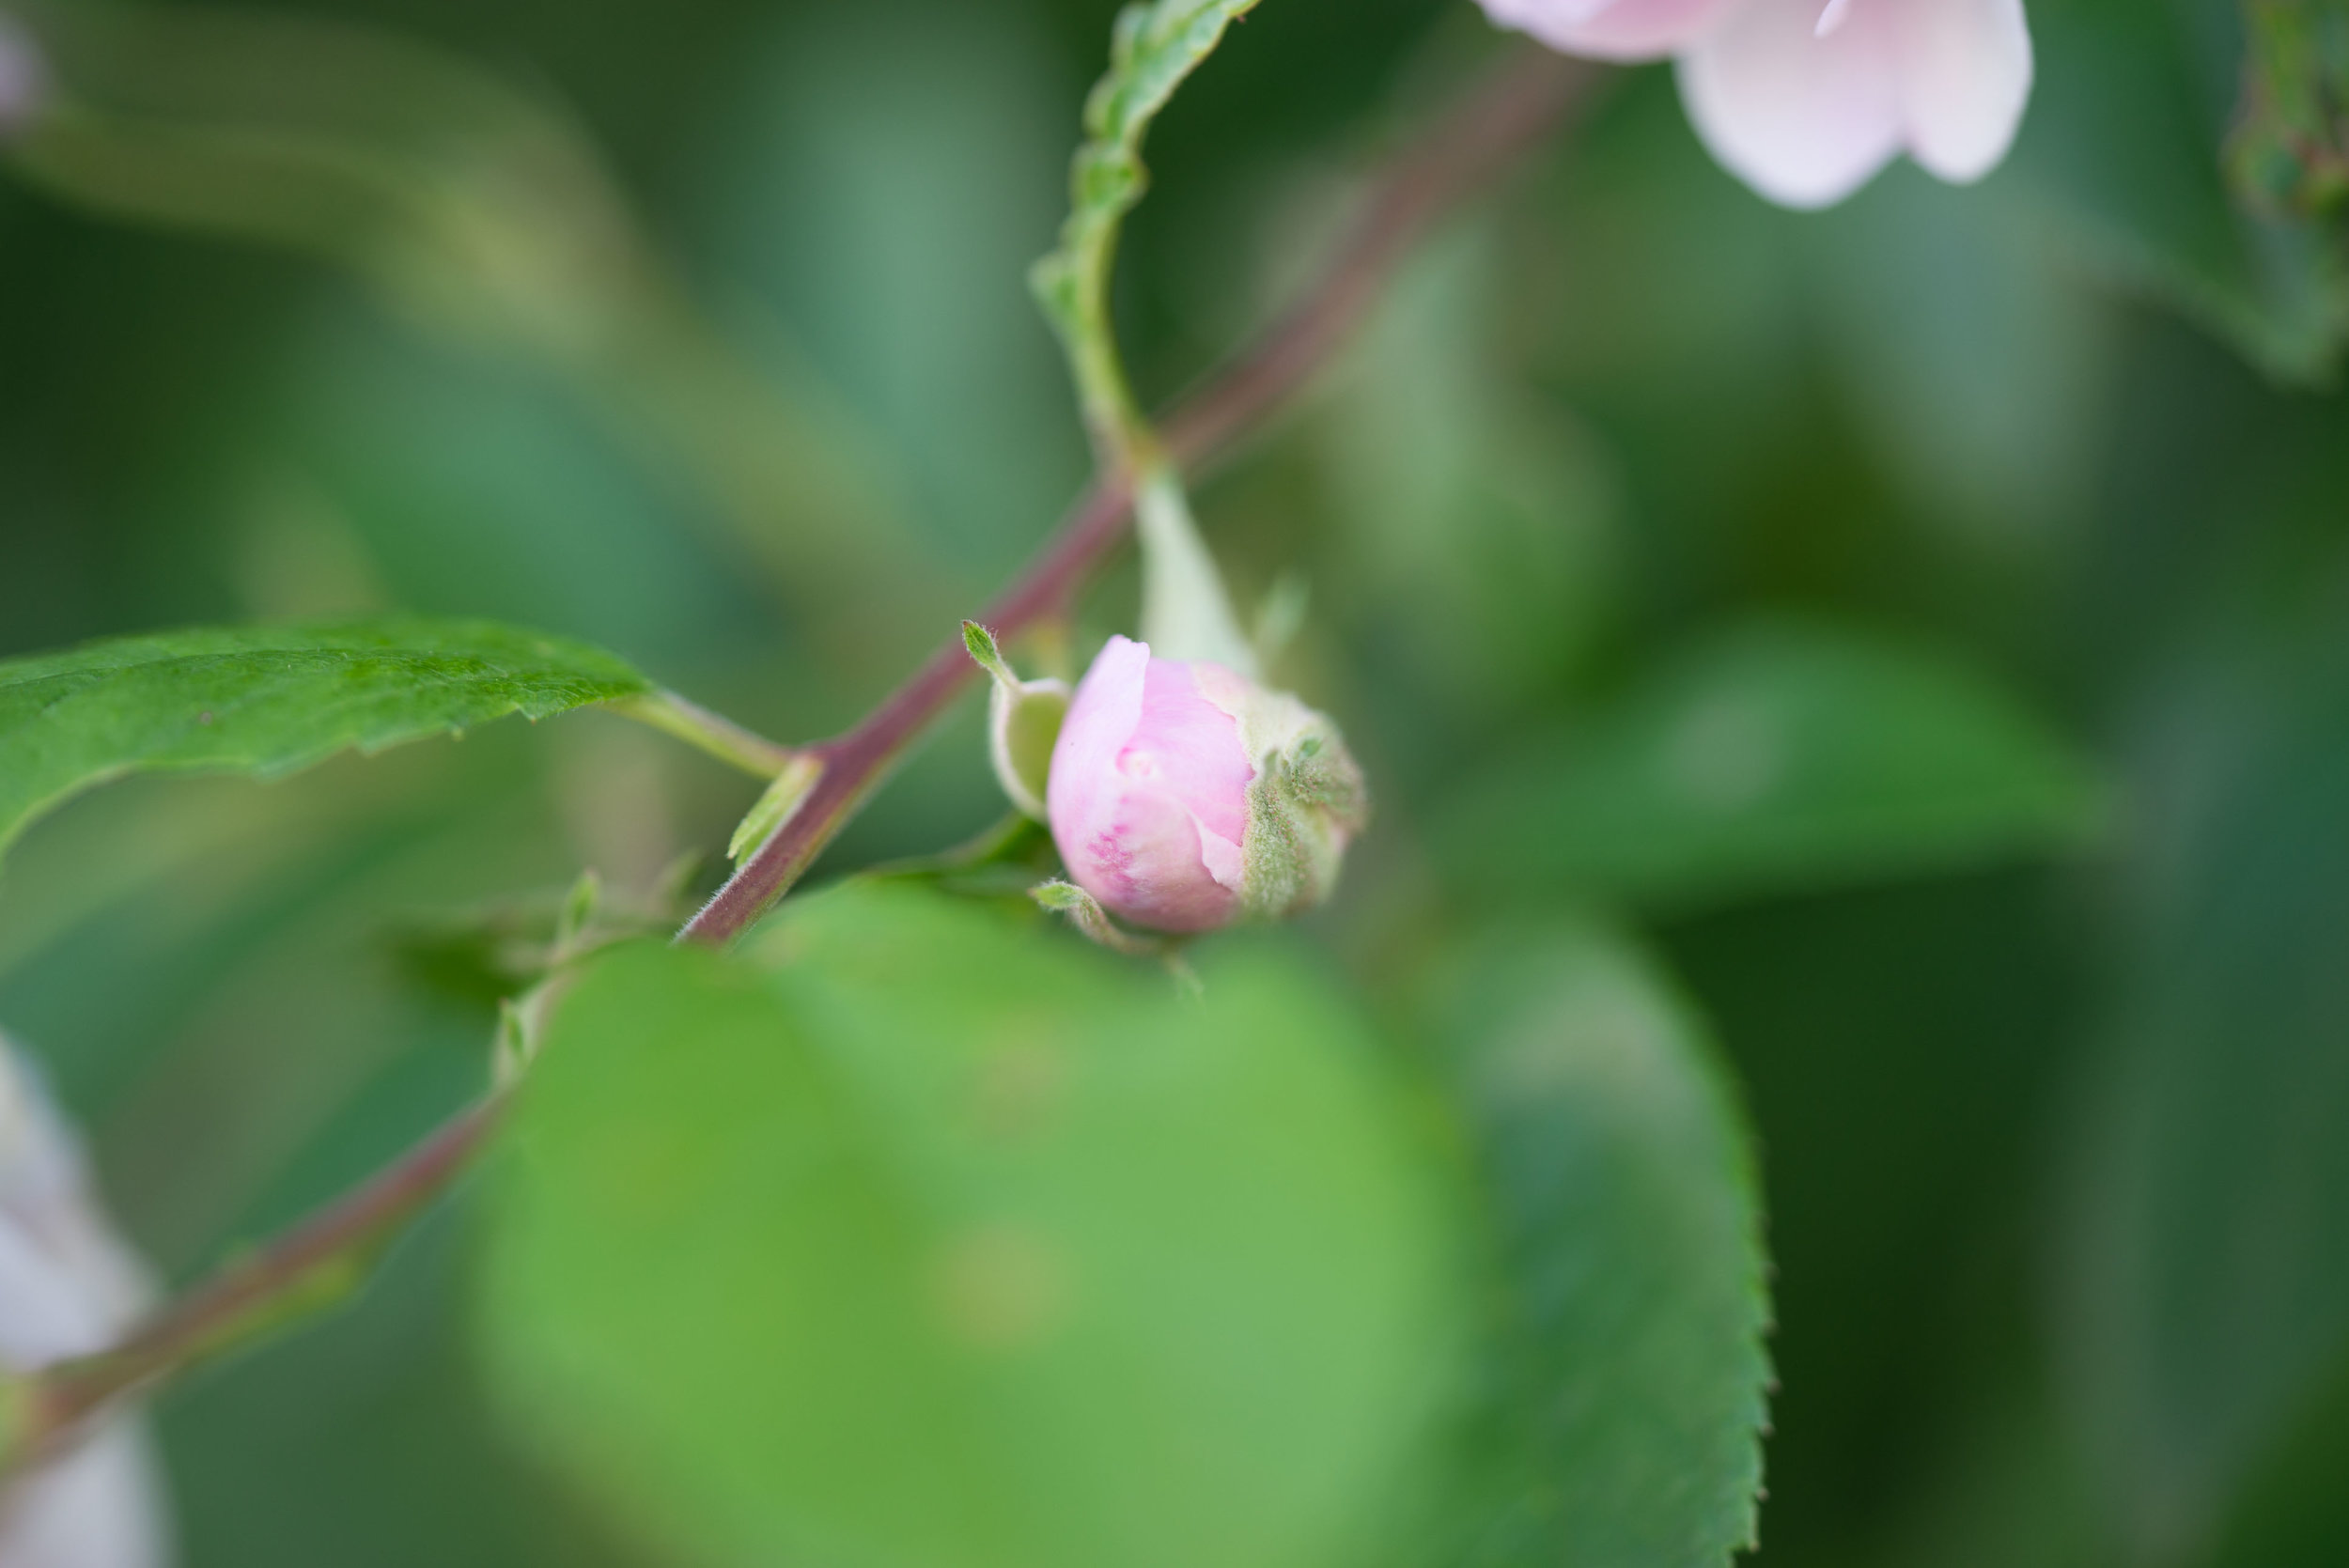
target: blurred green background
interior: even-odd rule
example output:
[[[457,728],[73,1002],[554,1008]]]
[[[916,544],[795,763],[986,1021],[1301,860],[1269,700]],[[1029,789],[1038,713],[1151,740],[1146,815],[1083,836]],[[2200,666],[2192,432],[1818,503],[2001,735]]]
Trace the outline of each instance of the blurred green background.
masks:
[[[2016,156],[1983,187],[1952,191],[1902,165],[1828,215],[1773,211],[1705,159],[1661,69],[1618,74],[1585,116],[1424,246],[1342,363],[1200,494],[1202,520],[1245,601],[1299,574],[1313,610],[1283,675],[1347,725],[1382,812],[1315,935],[1377,989],[1464,923],[1600,905],[1632,915],[1685,982],[1743,1077],[1763,1146],[1781,1330],[1762,1560],[1775,1565],[2311,1564],[2349,1561],[2349,405],[2330,385],[2349,305],[2332,218],[2248,211],[2221,173],[2246,65],[2239,14],[2222,0],[2033,0],[2041,84]],[[348,0],[266,11],[25,9],[87,114],[18,136],[0,184],[0,655],[163,626],[390,609],[499,617],[607,644],[698,700],[785,737],[842,727],[1019,567],[1085,477],[1070,395],[1022,275],[1053,235],[1081,95],[1104,54],[1109,0]],[[559,889],[581,862],[643,888],[681,850],[720,846],[751,792],[711,763],[595,714],[336,764],[284,784],[145,780],[77,803],[29,836],[0,883],[0,1017],[51,1063],[129,1231],[174,1279],[334,1193],[460,1102],[479,1081],[490,1010],[428,963],[430,933],[486,901]],[[635,1563],[490,1421],[461,1332],[462,1203],[412,1238],[356,1310],[168,1394],[159,1416],[192,1565]],[[1156,397],[1186,387],[1306,277],[1366,172],[1501,44],[1465,0],[1271,0],[1166,116],[1118,301],[1141,384]],[[999,813],[968,704],[833,851],[832,870],[957,841]],[[1087,611],[1096,637],[1131,613],[1126,567]]]

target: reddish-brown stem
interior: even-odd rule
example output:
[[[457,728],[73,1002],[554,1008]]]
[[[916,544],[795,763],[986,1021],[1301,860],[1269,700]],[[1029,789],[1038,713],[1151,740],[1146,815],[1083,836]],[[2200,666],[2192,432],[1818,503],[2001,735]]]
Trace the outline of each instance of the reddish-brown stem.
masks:
[[[97,1411],[175,1373],[233,1347],[279,1321],[290,1307],[339,1295],[352,1285],[374,1250],[389,1242],[466,1164],[501,1118],[505,1098],[494,1094],[457,1116],[361,1186],[257,1251],[226,1265],[199,1286],[179,1297],[113,1350],[49,1367],[27,1387],[4,1458],[11,1464],[38,1456],[70,1436]]]
[[[1594,74],[1590,69],[1530,46],[1513,56],[1496,79],[1478,85],[1418,153],[1404,160],[1381,186],[1337,260],[1311,292],[1257,342],[1175,408],[1162,425],[1167,448],[1184,467],[1198,467],[1222,454],[1297,392],[1361,320],[1397,262],[1432,222],[1560,119]],[[813,749],[825,767],[799,811],[747,861],[684,928],[681,939],[721,945],[742,932],[794,884],[884,779],[913,740],[948,707],[976,672],[957,632],[857,728]],[[1099,475],[1028,572],[978,618],[1002,638],[1058,613],[1124,537],[1131,495],[1127,474]]]
[[[1402,256],[1430,225],[1563,117],[1593,77],[1591,70],[1527,46],[1468,95],[1418,151],[1400,162],[1377,191],[1350,239],[1320,283],[1255,343],[1177,405],[1161,427],[1166,446],[1180,465],[1195,470],[1226,454],[1300,388],[1358,323]],[[354,1191],[180,1297],[112,1351],[50,1367],[16,1390],[14,1431],[0,1431],[0,1470],[52,1449],[105,1406],[236,1345],[314,1300],[354,1282],[367,1259],[463,1170],[502,1117],[503,1097],[495,1094],[453,1120]],[[808,799],[686,926],[679,939],[719,944],[740,933],[795,882],[881,782],[913,739],[947,708],[976,669],[957,633],[852,732],[806,749],[825,765]],[[1024,576],[983,613],[983,622],[1003,636],[1059,614],[1124,537],[1131,492],[1125,474],[1099,476]]]

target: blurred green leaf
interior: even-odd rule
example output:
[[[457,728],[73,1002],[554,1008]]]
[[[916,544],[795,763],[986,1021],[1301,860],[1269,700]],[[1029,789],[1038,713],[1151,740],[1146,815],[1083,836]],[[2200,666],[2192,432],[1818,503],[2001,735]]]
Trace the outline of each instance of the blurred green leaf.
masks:
[[[2203,1547],[2258,1463],[2303,1419],[2349,1345],[2349,675],[2336,653],[2314,661],[2260,662],[2203,675],[2170,694],[2152,747],[2154,808],[2135,883],[2140,914],[2123,955],[2108,1021],[2108,1056],[2083,1097],[2069,1228],[2062,1252],[2064,1352],[2078,1410],[2120,1522],[2149,1560],[2186,1560]]]
[[[1076,54],[1043,33],[1028,3],[971,5],[967,0],[860,0],[857,4],[754,8],[758,31],[740,66],[739,106],[707,131],[711,169],[695,221],[702,267],[756,291],[758,308],[733,312],[743,351],[763,355],[775,348],[770,319],[784,322],[812,368],[853,414],[902,497],[917,551],[965,574],[951,613],[966,611],[985,587],[1013,571],[1082,476],[1089,454],[1070,415],[1066,374],[1052,336],[1040,331],[1025,281],[1039,241],[1066,213],[1070,65],[1094,55],[1089,29]]]
[[[1769,1368],[1764,1342],[1770,1315],[1757,1172],[1738,1099],[1699,1021],[1650,959],[1619,938],[1588,924],[1554,921],[1499,931],[1455,955],[1443,975],[1437,1004],[1442,1067],[1471,1130],[1497,1265],[1480,1374],[1461,1453],[1461,1490],[1429,1561],[1477,1568],[1719,1568],[1755,1540]]]
[[[2349,194],[2349,5],[2341,0],[2243,0],[2248,36],[2242,114],[2229,143],[2229,171],[2238,190],[2251,200],[2280,210],[2317,214],[2336,210]]]
[[[2297,1418],[2268,1450],[2244,1484],[2205,1561],[2209,1568],[2331,1568],[2349,1557],[2349,1497],[2339,1482],[2349,1469],[2349,1356],[2338,1360],[2322,1382],[2306,1390]]]
[[[1995,557],[2028,557],[2080,526],[2097,480],[2119,325],[2113,301],[2051,241],[2043,205],[2014,180],[1995,180],[1959,192],[1906,164],[1889,170],[1851,201],[1803,223],[1799,231],[1820,330],[1843,380],[1839,401],[1903,489],[1903,508]]]
[[[1344,390],[1318,428],[1325,480],[1346,523],[1322,573],[1349,591],[1392,678],[1436,686],[1431,706],[1444,713],[1492,712],[1548,689],[1607,622],[1621,578],[1614,489],[1595,441],[1563,411],[1527,396],[1501,327],[1510,297],[1498,234],[1487,225],[1443,235],[1400,276],[1356,353]]]
[[[159,1417],[180,1538],[179,1561],[204,1568],[651,1568],[661,1560],[627,1556],[561,1488],[500,1439],[466,1342],[462,1284],[470,1240],[459,1215],[441,1214],[412,1233],[350,1307],[241,1365],[233,1375],[197,1380],[168,1396]],[[331,1133],[345,1141],[374,1106],[363,1104]],[[364,1099],[373,1102],[397,1097],[397,1082],[381,1082]]]
[[[589,972],[563,1008],[527,1087],[494,1195],[483,1326],[490,1359],[523,1431],[645,1530],[707,1562],[848,1561],[873,1565],[1308,1565],[1340,1562],[1377,1522],[1404,1451],[1423,1425],[1450,1344],[1433,1188],[1400,1132],[1364,1032],[1344,1001],[1292,962],[1262,949],[1224,949],[1204,963],[1205,1001],[1023,917],[901,882],[856,884],[786,907],[735,958],[651,947],[622,950]]]
[[[554,104],[465,62],[385,34],[291,14],[185,11],[173,7],[32,1],[23,8],[55,73],[51,99],[7,149],[14,172],[64,198],[112,216],[290,247],[351,266],[409,310],[462,333],[564,355],[584,352],[658,285],[657,264],[586,140]]]
[[[2103,819],[2103,795],[2086,761],[2026,710],[1967,668],[1896,644],[1820,627],[1765,622],[1744,627],[1698,648],[1571,728],[1526,744],[1469,783],[1438,819],[1438,846],[1464,884],[1510,893],[1570,890],[1673,906],[1975,863],[1999,856],[2081,845]]]
[[[804,375],[761,375],[702,315],[583,132],[558,102],[463,60],[384,32],[291,14],[35,0],[26,10],[57,80],[40,110],[0,147],[0,162],[31,185],[101,216],[291,250],[349,271],[406,319],[470,347],[489,347],[556,374],[631,445],[688,481],[728,532],[719,542],[833,636],[857,644],[864,583],[893,574],[904,587],[928,586],[934,570],[905,536],[860,432]]]
[[[305,768],[347,748],[373,751],[517,713],[534,721],[581,706],[650,693],[651,683],[620,660],[587,645],[487,623],[391,619],[284,628],[210,629],[104,641],[67,652],[0,661],[0,849],[37,815],[81,789],[138,770],[226,771],[272,777]]]
[[[2094,268],[2123,287],[2165,299],[2218,334],[2274,377],[2305,382],[2329,377],[2349,331],[2349,273],[2328,235],[2293,213],[2247,211],[2234,201],[2220,154],[2232,115],[2244,40],[2232,0],[2182,0],[2153,6],[2139,0],[2075,0],[2032,12],[2040,65],[2031,116],[2016,155],[2017,168],[2049,198],[2052,224]]]

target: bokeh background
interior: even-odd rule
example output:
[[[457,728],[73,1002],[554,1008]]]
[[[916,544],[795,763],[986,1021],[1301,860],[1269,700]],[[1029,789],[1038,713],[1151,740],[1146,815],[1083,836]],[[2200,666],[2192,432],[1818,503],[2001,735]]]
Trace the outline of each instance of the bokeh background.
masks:
[[[1416,256],[1355,348],[1201,493],[1202,518],[1244,599],[1310,591],[1287,679],[1343,719],[1378,785],[1383,816],[1314,936],[1377,984],[1458,920],[1596,901],[1635,920],[1677,970],[1742,1076],[1763,1145],[1781,1329],[1762,1561],[1775,1565],[2321,1564],[2349,1559],[2349,408],[2331,379],[2349,303],[2330,218],[2248,205],[2223,161],[2246,73],[2242,18],[2226,0],[2032,0],[2042,79],[2019,150],[1987,184],[1955,192],[1902,166],[1827,215],[1774,211],[1706,160],[1661,69],[1629,72]],[[1109,0],[366,0],[124,13],[4,1],[101,113],[0,151],[0,654],[179,624],[397,609],[498,617],[605,644],[692,696],[783,737],[840,728],[1019,567],[1085,477],[1072,399],[1022,275],[1053,236],[1081,98],[1105,51]],[[441,938],[493,900],[552,897],[582,862],[644,889],[683,850],[719,847],[751,791],[661,738],[589,715],[340,763],[281,784],[148,779],[98,794],[41,825],[0,881],[0,1018],[46,1060],[131,1234],[178,1279],[371,1170],[479,1084],[491,1005]],[[169,1393],[159,1420],[193,1568],[645,1563],[500,1436],[465,1347],[461,1202],[407,1243],[355,1310]],[[1143,387],[1175,394],[1307,278],[1369,171],[1503,44],[1465,0],[1271,0],[1166,116],[1118,300]],[[832,870],[955,842],[1000,812],[967,704],[832,853]],[[1093,636],[1129,613],[1130,566],[1088,608]]]

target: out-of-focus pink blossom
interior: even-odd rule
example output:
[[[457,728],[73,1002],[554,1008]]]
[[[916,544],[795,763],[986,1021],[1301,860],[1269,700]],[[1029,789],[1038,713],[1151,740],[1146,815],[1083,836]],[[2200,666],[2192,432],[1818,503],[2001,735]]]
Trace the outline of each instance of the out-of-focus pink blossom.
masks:
[[[1079,685],[1052,753],[1047,799],[1050,825],[1072,879],[1110,911],[1141,924],[1171,932],[1207,931],[1245,914],[1285,914],[1319,901],[1332,886],[1343,851],[1364,819],[1361,777],[1330,722],[1289,696],[1268,691],[1221,664],[1152,659],[1147,644],[1113,636]]]
[[[46,93],[49,80],[43,54],[35,41],[13,19],[0,12],[0,134],[5,134],[28,119],[38,111]]]
[[[1634,62],[1668,56],[1701,36],[1742,0],[1482,0],[1485,9],[1497,23],[1524,32],[1565,54]]]
[[[1841,201],[1903,151],[1946,181],[1971,182],[1994,169],[2013,142],[2029,97],[2034,63],[2022,0],[1481,0],[1490,16],[1565,52],[1620,60],[1677,56],[1683,99],[1700,133],[1719,160],[1761,194],[1786,206],[1813,209]]]
[[[97,1208],[75,1142],[31,1071],[0,1037],[0,1366],[17,1374],[107,1347],[148,1300],[142,1271]],[[139,1422],[117,1417],[56,1457],[0,1485],[0,1568],[161,1568],[171,1560],[164,1530],[161,1491]]]

